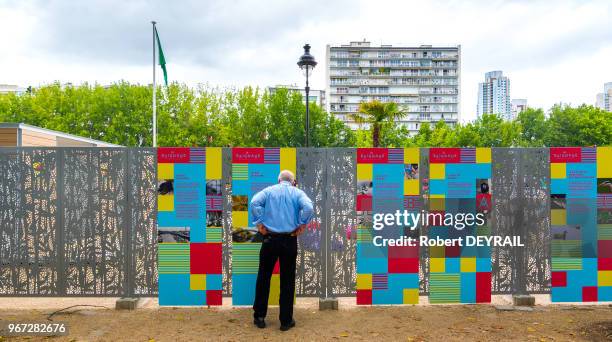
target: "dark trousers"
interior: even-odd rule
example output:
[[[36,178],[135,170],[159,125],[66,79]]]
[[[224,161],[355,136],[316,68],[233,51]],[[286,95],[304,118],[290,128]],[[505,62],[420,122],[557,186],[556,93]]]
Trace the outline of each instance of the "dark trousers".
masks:
[[[297,253],[297,237],[288,235],[267,235],[263,240],[262,246],[260,252],[259,267],[256,285],[256,291],[254,305],[254,317],[259,318],[265,318],[267,313],[269,295],[271,278],[276,261],[279,260],[280,272],[280,296],[279,300],[280,308],[280,314],[279,316],[281,324],[286,325],[292,321],[293,317],[293,308],[295,288],[296,263]]]

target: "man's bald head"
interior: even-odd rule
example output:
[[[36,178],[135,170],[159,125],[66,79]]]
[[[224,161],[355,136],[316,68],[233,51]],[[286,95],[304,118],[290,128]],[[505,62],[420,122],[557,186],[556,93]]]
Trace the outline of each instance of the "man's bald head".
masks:
[[[293,184],[295,179],[295,177],[293,173],[291,171],[287,170],[283,170],[279,173],[278,180],[279,182],[284,181],[285,181],[289,182]]]

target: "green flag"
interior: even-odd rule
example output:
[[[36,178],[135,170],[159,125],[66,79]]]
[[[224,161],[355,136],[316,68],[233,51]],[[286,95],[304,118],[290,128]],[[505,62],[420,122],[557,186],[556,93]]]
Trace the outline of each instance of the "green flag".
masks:
[[[163,71],[165,84],[167,87],[168,83],[167,76],[166,63],[162,48],[158,34],[156,27],[155,29],[155,33],[157,41],[159,58],[158,57],[159,63]]]

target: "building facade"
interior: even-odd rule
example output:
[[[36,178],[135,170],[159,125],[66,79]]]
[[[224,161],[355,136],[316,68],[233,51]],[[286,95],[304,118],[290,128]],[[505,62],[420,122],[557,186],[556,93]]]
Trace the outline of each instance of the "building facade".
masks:
[[[13,93],[17,95],[21,95],[25,93],[27,90],[26,88],[20,87],[16,85],[2,84],[0,84],[0,94],[8,94]]]
[[[609,82],[604,84],[604,92],[602,93],[597,94],[596,106],[601,109],[612,112],[612,82]]]
[[[518,114],[522,112],[528,108],[527,101],[527,99],[512,99],[511,101],[512,115],[512,119],[516,119],[518,115]]]
[[[406,115],[398,123],[404,125],[413,135],[417,132],[423,122],[437,122],[441,120],[452,126],[459,122],[460,103],[460,46],[448,47],[434,47],[430,45],[424,45],[417,47],[398,47],[389,45],[373,46],[366,41],[337,46],[328,45],[326,51],[326,71],[328,102],[327,110],[354,129],[361,127],[352,120],[350,115],[358,112],[359,103],[377,100],[384,102],[395,102]]]
[[[479,83],[478,95],[477,114],[478,118],[484,114],[497,114],[505,120],[512,120],[512,109],[510,97],[510,80],[505,76],[504,76],[502,71],[493,71],[485,73],[485,82]]]
[[[604,93],[598,93],[596,96],[596,103],[595,105],[597,108],[604,109]]]
[[[121,146],[101,141],[83,137],[34,126],[21,123],[0,123],[0,147],[121,147]]]
[[[315,103],[325,110],[326,107],[326,94],[324,90],[310,89],[309,94],[310,103]],[[287,89],[292,92],[298,92],[301,94],[304,105],[306,102],[306,96],[305,89],[297,85],[278,85],[276,86],[267,88],[268,92],[271,94],[282,88]]]

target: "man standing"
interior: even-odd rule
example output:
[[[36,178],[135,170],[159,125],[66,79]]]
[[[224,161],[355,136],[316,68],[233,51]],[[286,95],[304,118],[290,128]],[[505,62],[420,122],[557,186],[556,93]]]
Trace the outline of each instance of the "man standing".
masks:
[[[297,236],[303,232],[313,215],[313,207],[312,202],[306,194],[295,186],[295,179],[293,173],[287,170],[282,170],[279,175],[277,184],[266,188],[256,194],[251,201],[251,214],[254,220],[253,224],[257,226],[259,234],[263,235],[263,242],[261,248],[254,306],[254,324],[260,328],[266,328],[265,319],[267,312],[271,278],[276,261],[279,260],[280,268],[280,330],[285,331],[295,326],[293,318],[293,306],[295,290],[295,281],[297,250]]]

